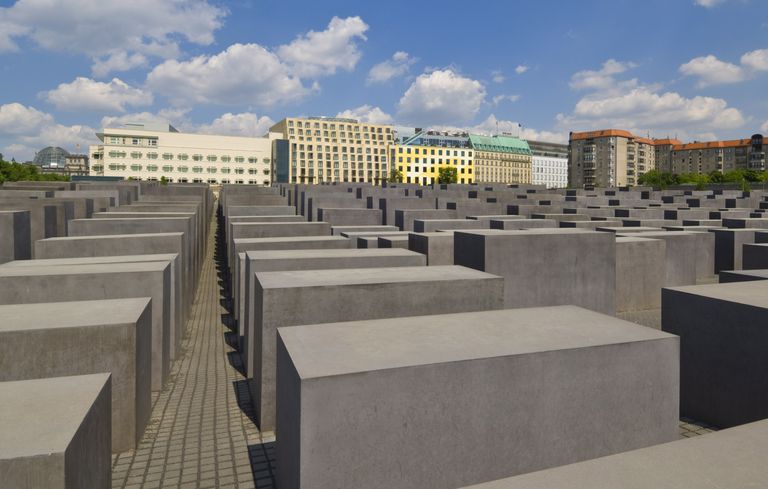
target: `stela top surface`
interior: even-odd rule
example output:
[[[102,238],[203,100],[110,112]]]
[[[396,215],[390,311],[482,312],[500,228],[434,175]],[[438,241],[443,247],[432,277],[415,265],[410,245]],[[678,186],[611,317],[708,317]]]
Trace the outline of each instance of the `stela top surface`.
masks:
[[[16,260],[0,265],[0,268],[6,267],[27,268],[43,267],[77,265],[87,265],[117,263],[150,262],[165,262],[175,260],[178,254],[174,253],[167,253],[165,254],[149,254],[127,255],[88,257],[23,260]]]
[[[343,258],[386,257],[419,256],[424,256],[419,253],[403,249],[390,249],[386,248],[372,249],[343,249],[318,249],[296,250],[250,250],[246,252],[249,259],[254,260],[281,260],[290,259],[295,260],[325,258]]]
[[[39,455],[63,454],[110,376],[107,372],[99,374],[50,378],[0,383],[0,460]]]
[[[259,243],[270,244],[272,243],[277,244],[287,242],[294,242],[301,241],[310,242],[333,241],[348,241],[348,239],[341,236],[320,235],[316,236],[279,237],[251,238],[233,238],[233,243],[236,244]]]
[[[151,302],[151,298],[137,298],[46,303],[0,305],[0,333],[14,331],[42,330],[62,328],[130,324],[136,323],[143,312]]]
[[[137,239],[159,237],[167,237],[171,236],[178,237],[182,237],[184,233],[180,232],[172,232],[170,233],[149,233],[133,234],[111,235],[94,235],[82,236],[60,237],[47,238],[39,241],[49,242],[52,241],[78,241],[123,239]]]
[[[666,288],[668,290],[689,294],[707,297],[719,300],[764,308],[768,307],[768,280],[758,280],[751,281],[715,284],[698,285]],[[761,272],[768,279],[768,270],[754,270],[750,271],[742,271],[746,275],[757,275],[753,272]]]
[[[678,338],[673,335],[574,306],[556,306],[488,311],[359,321],[279,328],[280,335],[301,378],[305,379],[397,368],[527,354],[557,350],[564,350]]]
[[[430,266],[367,268],[264,272],[257,272],[256,276],[263,289],[270,289],[326,286],[363,285],[451,281],[464,280],[502,280],[498,276],[460,266],[446,265],[448,266]]]
[[[108,263],[93,264],[87,265],[82,264],[76,265],[61,265],[45,267],[6,267],[0,266],[0,277],[35,276],[62,275],[101,274],[124,272],[152,272],[163,271],[170,267],[170,262],[166,261],[138,261],[140,262]]]

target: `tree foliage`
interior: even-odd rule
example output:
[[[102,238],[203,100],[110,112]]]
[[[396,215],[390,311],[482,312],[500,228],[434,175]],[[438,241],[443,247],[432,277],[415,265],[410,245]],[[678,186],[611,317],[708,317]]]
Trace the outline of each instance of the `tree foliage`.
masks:
[[[25,181],[68,181],[69,177],[62,175],[45,173],[41,173],[36,165],[29,164],[22,164],[14,162],[7,162],[0,158],[0,183],[6,182]]]
[[[403,175],[401,171],[395,167],[393,167],[390,173],[388,181],[390,183],[402,183],[403,181]]]
[[[458,179],[458,172],[456,167],[440,167],[438,170],[438,184],[446,184],[457,183]]]
[[[707,174],[690,173],[680,174],[675,174],[667,172],[661,172],[657,170],[652,170],[640,176],[638,180],[639,185],[644,185],[656,187],[663,189],[671,185],[691,184],[695,185],[696,189],[704,189],[708,184],[731,183],[736,183],[740,184],[742,188],[748,188],[750,183],[763,182],[768,182],[768,171],[763,172],[759,172],[749,169],[739,169],[723,173],[717,171],[713,171]]]

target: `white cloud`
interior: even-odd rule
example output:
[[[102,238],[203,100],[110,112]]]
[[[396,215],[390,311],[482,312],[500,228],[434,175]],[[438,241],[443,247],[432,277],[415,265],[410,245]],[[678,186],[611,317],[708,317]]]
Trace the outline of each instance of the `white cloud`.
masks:
[[[364,105],[352,109],[348,109],[338,113],[336,117],[357,119],[362,122],[374,124],[389,124],[393,123],[392,117],[388,114],[384,112],[381,108],[368,105]]]
[[[253,106],[268,107],[280,103],[294,102],[306,96],[310,91],[294,73],[272,52],[257,44],[234,44],[221,53],[211,56],[202,55],[186,61],[169,60],[154,68],[147,77],[147,86],[156,92],[166,95],[174,105],[181,106],[197,103],[207,103],[224,105]]]
[[[0,145],[3,149],[4,156],[9,159],[14,157],[19,161],[29,160],[34,156],[34,152],[47,146],[60,146],[71,151],[76,151],[77,145],[80,145],[80,151],[87,151],[87,144],[93,144],[97,142],[94,129],[83,125],[66,126],[55,122],[54,117],[37,109],[17,103],[0,105]]]
[[[506,79],[506,78],[503,73],[499,70],[496,70],[492,72],[492,78],[491,78],[494,83],[503,83]]]
[[[84,77],[79,77],[70,83],[62,83],[56,89],[43,93],[44,98],[61,110],[78,111],[107,111],[124,112],[127,106],[141,106],[150,105],[154,102],[152,94],[141,89],[132,87],[116,77],[107,83],[100,82]]]
[[[697,87],[702,88],[713,85],[718,85],[736,83],[751,79],[756,73],[768,71],[768,49],[759,49],[744,54],[740,59],[740,65],[723,61],[712,55],[695,58],[679,67],[679,71],[684,75],[698,77]]]
[[[698,57],[680,66],[679,71],[684,75],[698,77],[699,79],[697,86],[701,88],[713,85],[736,83],[743,81],[747,78],[747,74],[740,66],[722,61],[712,55],[702,57]]]
[[[226,113],[217,118],[209,124],[198,125],[196,133],[208,134],[241,136],[260,137],[267,133],[269,129],[276,122],[266,116],[259,117],[254,113],[247,112],[235,114],[231,113]]]
[[[742,56],[740,61],[745,68],[755,71],[768,71],[768,49],[759,49],[747,53]]]
[[[636,64],[629,62],[621,62],[613,59],[608,59],[602,66],[600,70],[586,70],[575,73],[571,79],[570,86],[574,89],[579,90],[602,89],[608,89],[616,85],[615,75],[623,73],[637,66]]]
[[[475,117],[485,99],[486,93],[485,87],[478,81],[460,75],[449,69],[444,69],[422,74],[411,84],[398,103],[398,116],[405,122],[419,125],[442,124],[453,124],[471,120]]]
[[[494,96],[492,99],[493,105],[498,105],[502,102],[506,100],[510,102],[516,102],[520,99],[520,95],[497,95],[499,96]]]
[[[765,134],[768,133],[768,121],[766,121],[761,127],[761,132]]]
[[[562,143],[567,143],[568,139],[568,134],[564,132],[539,131],[534,129],[525,127],[516,121],[496,119],[496,115],[492,114],[482,122],[470,128],[470,132],[488,135],[501,134],[505,133],[515,136],[519,136],[523,139],[529,140]]]
[[[180,130],[186,130],[186,127],[189,122],[187,118],[188,109],[174,109],[162,109],[156,113],[148,112],[144,112],[125,114],[118,116],[106,116],[101,119],[101,128],[115,128],[128,123],[168,123]]]
[[[519,75],[526,73],[530,68],[529,66],[523,65],[519,65],[515,68],[515,72]]]
[[[726,0],[694,0],[694,4],[700,6],[707,8],[711,8],[722,3]]]
[[[221,8],[210,4],[205,0],[179,0],[159,2],[155,0],[110,1],[80,0],[26,0],[16,2],[12,7],[0,8],[0,51],[18,50],[17,39],[29,39],[38,46],[49,51],[78,53],[89,56],[94,62],[94,76],[106,76],[111,70],[138,67],[142,57],[157,57],[166,59],[178,56],[181,49],[179,43],[181,39],[200,45],[210,45],[214,40],[214,33],[221,25],[226,12]],[[127,66],[118,65],[121,60],[127,61]]]
[[[366,40],[364,33],[370,28],[361,18],[356,16],[343,19],[337,17],[333,17],[326,30],[318,32],[312,31],[296,39],[289,44],[278,47],[276,51],[280,58],[291,67],[292,73],[300,77],[308,78],[334,74],[339,69],[351,71],[360,59],[361,55],[356,43],[358,39]]]
[[[616,68],[613,75],[602,74],[600,82],[587,84],[591,88],[590,92],[578,101],[571,115],[559,114],[557,117],[560,127],[566,130],[580,130],[611,127],[615,127],[644,133],[649,130],[662,134],[667,134],[686,131],[691,134],[708,131],[737,129],[745,124],[745,119],[739,110],[729,106],[725,100],[717,98],[699,96],[688,98],[674,92],[664,92],[660,85],[644,85],[634,80],[623,81],[617,79],[616,75],[627,71]]]
[[[92,67],[92,72],[95,77],[106,77],[110,72],[124,71],[128,71],[134,68],[145,66],[147,63],[147,59],[143,54],[137,53],[129,54],[123,51],[118,51],[104,58],[96,60]]]
[[[414,64],[417,60],[404,51],[398,51],[389,59],[377,64],[370,69],[367,79],[368,84],[388,82],[391,79],[405,75],[408,71],[410,66]]]

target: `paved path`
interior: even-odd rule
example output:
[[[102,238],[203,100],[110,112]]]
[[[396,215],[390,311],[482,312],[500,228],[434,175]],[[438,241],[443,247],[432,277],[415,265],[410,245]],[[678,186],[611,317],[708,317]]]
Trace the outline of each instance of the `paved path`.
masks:
[[[228,313],[221,301],[224,291],[216,258],[215,226],[211,226],[201,278],[182,347],[182,356],[173,363],[169,381],[162,393],[154,394],[151,420],[137,450],[123,453],[113,457],[113,488],[273,488],[274,452],[273,443],[264,443],[256,426],[249,417],[253,413],[243,375],[235,368],[240,366],[239,355],[230,344],[236,336],[227,326]]]

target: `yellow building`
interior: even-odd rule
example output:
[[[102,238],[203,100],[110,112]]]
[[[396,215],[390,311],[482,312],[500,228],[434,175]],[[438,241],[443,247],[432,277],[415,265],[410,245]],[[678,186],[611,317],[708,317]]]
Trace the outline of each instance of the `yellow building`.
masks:
[[[457,183],[474,183],[473,162],[473,155],[474,151],[470,148],[457,148],[438,146],[405,145],[396,147],[396,165],[402,174],[404,183],[414,183],[425,185],[438,183],[439,169],[443,167],[454,167],[457,171]]]
[[[479,183],[503,183],[512,184],[517,183],[528,184],[532,183],[532,154],[528,143],[524,140],[505,135],[489,136],[470,135],[469,139],[474,152],[475,181]]]

